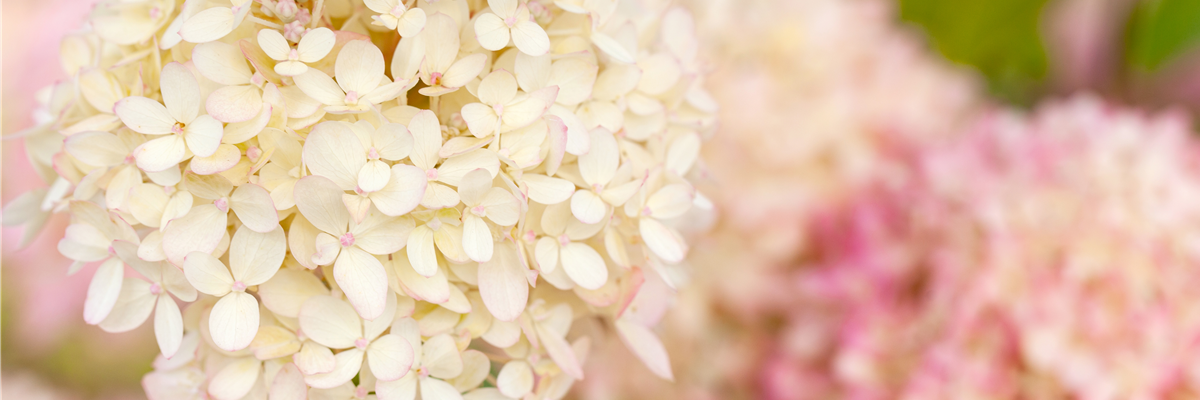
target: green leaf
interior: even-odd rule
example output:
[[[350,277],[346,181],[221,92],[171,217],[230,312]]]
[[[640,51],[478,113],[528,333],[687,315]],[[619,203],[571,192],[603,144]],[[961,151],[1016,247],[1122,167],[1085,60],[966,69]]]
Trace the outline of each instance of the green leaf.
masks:
[[[1200,0],[1147,0],[1139,3],[1135,10],[1129,35],[1127,54],[1131,64],[1142,69],[1152,71],[1156,70],[1200,43]]]

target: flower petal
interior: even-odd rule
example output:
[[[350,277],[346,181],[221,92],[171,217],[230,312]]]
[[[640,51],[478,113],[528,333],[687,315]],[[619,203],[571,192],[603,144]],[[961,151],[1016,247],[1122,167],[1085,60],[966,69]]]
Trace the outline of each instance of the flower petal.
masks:
[[[177,305],[174,300],[164,293],[160,295],[156,305],[154,326],[156,339],[163,356],[167,358],[172,358],[179,349],[183,339],[183,324],[182,315]]]
[[[482,138],[495,133],[497,126],[499,125],[500,119],[490,106],[480,103],[471,103],[464,106],[461,110],[461,116],[466,123],[471,133],[476,137]]]
[[[297,49],[300,61],[306,63],[314,63],[322,59],[327,56],[334,46],[336,42],[336,35],[328,28],[322,27],[306,31],[298,44]]]
[[[325,294],[329,292],[319,278],[307,271],[295,269],[280,269],[273,277],[259,286],[259,297],[266,308],[277,315],[288,318],[297,318],[300,312],[302,304],[310,297]]]
[[[248,121],[259,115],[262,108],[262,91],[257,87],[250,85],[235,85],[220,88],[210,94],[207,99],[205,105],[206,110],[212,117],[219,121],[229,123]]]
[[[317,102],[327,105],[344,105],[345,97],[346,93],[326,73],[314,68],[309,68],[306,72],[293,77],[296,86],[306,95]]]
[[[510,31],[503,19],[495,14],[482,14],[476,18],[474,25],[477,40],[482,48],[487,50],[494,51],[500,50],[507,46],[510,40]]]
[[[188,255],[183,265],[183,269],[188,282],[200,292],[214,296],[225,296],[231,289],[234,279],[224,264],[210,254],[199,252],[194,252]]]
[[[89,285],[84,306],[84,320],[89,324],[95,325],[101,323],[112,311],[122,291],[122,284],[124,280],[124,266],[119,259],[113,258],[107,260],[99,266]]]
[[[120,294],[112,311],[98,326],[107,332],[117,333],[131,330],[141,325],[149,316],[153,310],[157,299],[149,290],[150,286],[148,282],[132,278],[125,278],[121,285]]]
[[[548,205],[557,204],[567,200],[574,194],[575,185],[569,181],[559,178],[555,178],[540,174],[534,174],[528,173],[521,176],[521,180],[527,185],[529,199],[542,204]]]
[[[594,224],[599,222],[604,218],[607,213],[607,204],[598,196],[593,191],[581,189],[575,192],[572,197],[570,206],[572,214],[580,221],[586,224]]]
[[[177,165],[185,159],[187,155],[187,147],[184,139],[176,135],[170,135],[151,140],[138,147],[135,153],[137,167],[147,172],[162,171]]]
[[[407,291],[406,293],[417,299],[426,301],[435,304],[441,304],[447,302],[450,298],[450,287],[445,274],[442,270],[437,268],[436,258],[433,271],[428,277],[418,274],[406,257],[397,257],[392,260],[393,267],[399,282]],[[432,247],[432,236],[431,238],[429,247]]]
[[[419,205],[426,191],[427,183],[425,173],[416,167],[402,164],[398,164],[391,167],[390,177],[387,185],[378,191],[370,194],[370,198],[379,211],[386,215],[395,216],[407,214]]]
[[[308,136],[303,147],[303,160],[313,174],[325,177],[337,184],[341,190],[354,190],[358,185],[358,175],[366,162],[366,150],[349,125],[341,122],[327,121],[317,125]]]
[[[493,255],[494,242],[490,228],[484,219],[471,213],[463,216],[463,247],[465,252],[473,261],[480,262],[485,262],[491,259]]]
[[[356,92],[360,96],[365,95],[376,89],[383,78],[385,65],[383,55],[379,48],[367,40],[354,40],[347,43],[338,54],[335,65],[335,74],[338,84],[345,93]]]
[[[386,272],[378,259],[357,247],[352,246],[343,250],[335,262],[333,273],[335,280],[357,312],[364,319],[372,320],[380,316],[384,311],[388,288]]]
[[[534,379],[532,370],[528,363],[522,360],[514,360],[507,362],[497,375],[496,385],[502,394],[510,398],[522,398],[532,390]]]
[[[165,254],[172,264],[183,265],[184,257],[194,251],[209,253],[213,252],[226,234],[227,215],[215,206],[210,204],[194,207],[183,217],[170,221],[163,229],[163,237],[162,246]]]
[[[568,276],[581,287],[590,290],[595,290],[606,284],[608,277],[608,270],[603,258],[591,247],[582,243],[570,243],[561,248],[561,263]]]
[[[372,373],[381,381],[389,381],[399,379],[409,372],[412,365],[414,353],[411,345],[404,339],[397,335],[390,334],[379,337],[367,347],[367,360]]]
[[[688,250],[687,244],[678,234],[655,219],[651,218],[641,218],[639,221],[639,231],[645,244],[656,255],[669,263],[676,263],[682,261]]]
[[[261,375],[262,363],[253,357],[244,357],[232,361],[219,370],[209,381],[207,393],[217,400],[234,400],[241,399],[249,393]]]
[[[212,42],[198,45],[193,49],[192,60],[198,72],[206,78],[219,84],[228,86],[237,85],[246,85],[251,83],[252,73],[244,55],[238,47],[220,42]]]
[[[364,351],[355,348],[337,354],[335,357],[336,362],[334,370],[328,373],[306,376],[305,380],[308,385],[314,388],[325,389],[336,387],[350,381],[354,376],[358,374],[363,363],[363,359],[365,355]]]
[[[586,154],[579,156],[579,167],[581,176],[588,185],[606,185],[611,181],[618,167],[620,160],[619,148],[615,138],[611,132],[603,129],[594,129],[590,134],[590,150]]]
[[[174,125],[177,121],[173,118],[167,108],[160,103],[145,97],[135,96],[129,96],[115,103],[113,111],[125,125],[136,132],[146,134],[159,135],[171,133]]]
[[[479,291],[487,308],[496,319],[502,321],[514,321],[524,310],[528,299],[529,288],[524,269],[517,257],[515,248],[509,243],[499,245],[490,261],[480,263],[479,270]]]
[[[673,376],[668,355],[662,343],[655,334],[645,327],[619,318],[615,323],[618,334],[627,347],[655,374],[662,378],[673,381]]]
[[[240,186],[233,191],[229,198],[231,209],[246,227],[256,232],[263,233],[271,232],[279,229],[278,214],[269,192],[260,186],[248,183]]]
[[[238,229],[231,241],[229,251],[230,266],[234,279],[241,282],[246,286],[256,286],[265,282],[273,276],[282,264],[286,251],[286,241],[283,228],[278,227],[267,233],[260,233],[250,229]]]
[[[231,8],[223,7],[215,7],[201,11],[185,21],[180,29],[179,33],[183,40],[193,43],[201,43],[212,42],[222,38],[233,31],[237,16]]]
[[[334,181],[319,175],[310,175],[299,180],[296,184],[294,190],[297,209],[311,223],[320,230],[334,234],[340,235],[346,231],[350,216],[342,201],[342,191]]]
[[[164,65],[160,79],[160,88],[164,104],[170,114],[176,121],[185,122],[190,122],[195,119],[199,111],[202,98],[198,82],[192,72],[182,64],[175,62]]]
[[[518,21],[511,31],[512,41],[517,48],[523,53],[534,56],[544,55],[549,51],[550,45],[549,37],[543,28],[537,22],[530,20]]]
[[[313,341],[305,341],[300,351],[293,356],[293,360],[300,370],[306,375],[312,375],[332,372],[336,366],[336,359],[330,349]]]
[[[209,327],[213,342],[217,347],[227,351],[236,351],[246,348],[254,338],[258,330],[259,324],[259,309],[257,300],[251,295],[244,292],[231,292],[219,300],[213,307],[209,320]]]
[[[189,149],[198,157],[207,157],[213,155],[216,151],[221,142],[224,132],[223,128],[220,122],[213,118],[208,116],[199,116],[184,128],[183,136]],[[209,100],[213,99],[210,95]]]

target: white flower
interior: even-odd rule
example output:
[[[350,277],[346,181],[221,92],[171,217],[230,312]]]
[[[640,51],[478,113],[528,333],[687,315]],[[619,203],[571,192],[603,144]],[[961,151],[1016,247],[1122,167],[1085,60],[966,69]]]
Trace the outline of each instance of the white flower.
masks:
[[[247,288],[262,284],[272,277],[282,264],[287,242],[281,228],[264,234],[247,229],[239,229],[230,243],[229,268],[208,253],[194,252],[186,257],[183,268],[188,281],[200,292],[221,298],[214,306],[209,321],[211,337],[217,346],[227,351],[238,351],[248,346],[257,333],[259,325],[259,313],[258,302],[252,295],[245,293]]]
[[[395,98],[409,83],[405,81],[387,82],[384,73],[384,61],[382,52],[368,41],[355,40],[346,44],[338,54],[335,64],[335,72],[336,82],[323,72],[313,69],[294,77],[296,84],[304,93],[326,106],[324,110],[330,113],[356,113],[365,112],[375,105]]]
[[[479,44],[485,49],[495,51],[506,47],[511,42],[523,53],[535,56],[539,56],[548,52],[550,48],[550,42],[545,30],[532,19],[527,5],[515,0],[487,0],[492,13],[482,14],[476,18],[474,27]]]
[[[149,172],[161,171],[174,166],[190,157],[189,153],[199,157],[207,157],[215,154],[223,135],[223,125],[208,115],[199,115],[201,99],[200,89],[194,75],[181,64],[171,63],[164,66],[160,81],[163,98],[163,103],[139,96],[128,97],[116,103],[114,110],[123,123],[136,132],[149,135],[167,135],[145,142],[136,152],[137,166]]]
[[[408,156],[413,147],[413,137],[403,125],[387,123],[377,129],[365,120],[353,125],[332,121],[318,124],[309,135],[304,146],[303,158],[312,173],[329,178],[343,190],[356,192],[343,195],[343,200],[356,223],[361,223],[372,205],[385,215],[400,216],[411,211],[419,204],[425,193],[426,187],[425,172],[416,167],[402,164],[389,166],[385,161],[398,161]]]
[[[515,77],[507,71],[497,69],[483,79],[476,90],[480,102],[465,105],[462,109],[462,115],[473,135],[480,138],[509,131],[526,126],[540,118],[553,101],[558,88],[548,87],[551,100],[547,101],[545,96],[536,96],[520,92]]]
[[[621,206],[632,197],[643,184],[643,180],[632,178],[626,168],[626,182],[616,185],[611,185],[617,175],[620,158],[618,144],[613,135],[603,128],[591,131],[590,152],[579,157],[579,171],[583,181],[588,185],[584,188],[577,190],[571,200],[571,210],[573,215],[581,221],[588,224],[599,223],[605,216],[610,214],[611,207]]]
[[[260,74],[251,70],[244,55],[237,47],[221,42],[210,42],[195,46],[193,53],[193,62],[200,75],[223,86],[209,94],[204,104],[205,110],[214,118],[219,121],[230,123],[247,121],[259,115],[264,107],[262,97],[264,80]]]
[[[417,398],[417,392],[424,399],[448,399],[461,398],[458,389],[445,381],[458,376],[464,372],[463,358],[453,338],[445,334],[433,336],[426,340],[419,346],[421,335],[417,322],[411,318],[402,318],[391,325],[392,334],[403,338],[413,345],[411,369],[399,379],[390,381],[381,381],[376,384],[376,392],[380,400],[412,400]]]
[[[122,332],[134,329],[142,324],[153,309],[155,334],[160,349],[164,357],[171,358],[181,348],[184,326],[181,312],[171,294],[185,302],[195,301],[198,292],[188,283],[181,271],[162,262],[146,262],[137,257],[137,245],[123,241],[115,241],[112,246],[121,260],[151,282],[126,277],[123,283],[120,295],[112,312],[99,326],[107,332]]]
[[[373,320],[360,319],[351,306],[344,301],[328,296],[314,296],[305,301],[299,316],[300,327],[310,339],[330,349],[347,349],[336,354],[336,366],[332,371],[305,377],[306,383],[315,388],[333,388],[348,382],[357,375],[365,360],[372,374],[381,382],[395,381],[409,374],[409,369],[419,358],[405,336],[396,333],[382,334],[389,327],[395,315],[396,302],[394,294],[389,293],[381,316]]]
[[[465,55],[459,59],[460,40],[457,32],[459,31],[457,23],[450,16],[439,13],[430,17],[425,31],[419,38],[424,41],[424,62],[420,64],[421,80],[428,86],[419,90],[420,94],[428,96],[439,96],[454,92],[478,76],[486,65],[487,56],[480,53]]]
[[[405,7],[403,3],[397,0],[364,0],[365,5],[371,10],[380,14],[372,16],[372,24],[395,30],[403,37],[413,36],[419,33],[426,25],[426,14],[424,10],[415,7],[410,9]]]
[[[458,189],[459,196],[465,206],[462,217],[463,225],[463,236],[462,243],[464,251],[472,260],[479,262],[489,261],[492,257],[494,241],[492,237],[492,226],[505,227],[515,225],[520,213],[518,201],[511,193],[503,189],[492,186],[492,176],[487,170],[477,169],[466,174],[460,183]]]
[[[285,76],[296,76],[307,72],[309,64],[314,63],[324,58],[333,49],[336,39],[334,33],[327,28],[316,28],[305,32],[296,47],[292,47],[279,31],[272,29],[266,29],[260,30],[257,39],[262,50],[272,59],[278,62],[274,68],[275,73]]]

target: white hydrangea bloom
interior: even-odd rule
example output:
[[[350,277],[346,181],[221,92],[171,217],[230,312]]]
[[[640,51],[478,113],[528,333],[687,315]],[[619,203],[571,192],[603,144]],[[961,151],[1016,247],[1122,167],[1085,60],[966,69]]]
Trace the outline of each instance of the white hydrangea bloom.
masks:
[[[38,93],[37,126],[21,133],[36,171],[50,185],[18,197],[4,209],[4,226],[24,225],[26,241],[59,212],[71,216],[58,250],[73,261],[70,273],[97,264],[85,301],[84,320],[111,332],[128,331],[153,318],[160,355],[142,382],[149,399],[447,399],[562,398],[582,373],[591,340],[571,327],[578,317],[608,322],[655,374],[671,379],[667,356],[651,328],[623,314],[649,272],[670,279],[685,260],[684,221],[709,205],[690,183],[701,175],[697,160],[702,139],[715,127],[714,105],[705,92],[687,12],[647,1],[571,0],[415,0],[186,0],[104,0],[91,15],[91,29],[66,38],[60,54],[68,79]]]

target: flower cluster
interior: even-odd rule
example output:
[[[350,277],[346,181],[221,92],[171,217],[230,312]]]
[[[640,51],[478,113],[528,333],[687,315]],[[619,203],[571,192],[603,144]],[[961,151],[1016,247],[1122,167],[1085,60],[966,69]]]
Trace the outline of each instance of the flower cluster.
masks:
[[[685,10],[650,1],[446,0],[105,0],[96,6],[86,28],[62,41],[62,66],[70,78],[38,92],[37,126],[22,133],[30,160],[49,186],[20,196],[5,208],[5,225],[25,225],[28,239],[55,213],[68,213],[71,222],[57,248],[74,262],[71,273],[96,264],[85,302],[84,320],[112,333],[132,330],[152,317],[160,356],[142,383],[150,399],[330,398],[428,399],[559,398],[580,378],[590,342],[586,336],[567,339],[575,319],[609,324],[657,376],[672,378],[667,355],[652,326],[625,313],[645,281],[682,262],[690,249],[679,228],[712,205],[692,186],[702,139],[715,125],[716,104],[704,90],[692,18]]]
[[[1199,149],[1185,118],[1171,114],[1148,117],[1133,111],[1109,108],[1090,96],[1044,105],[1032,116],[999,113],[984,117],[962,137],[917,151],[900,178],[882,179],[848,203],[832,209],[812,225],[814,249],[790,274],[787,285],[797,294],[776,311],[787,323],[773,334],[780,352],[763,356],[763,396],[775,398],[1077,398],[1096,399],[1189,397],[1199,388],[1196,338],[1200,333],[1192,290],[1199,282],[1200,182],[1196,178]]]

